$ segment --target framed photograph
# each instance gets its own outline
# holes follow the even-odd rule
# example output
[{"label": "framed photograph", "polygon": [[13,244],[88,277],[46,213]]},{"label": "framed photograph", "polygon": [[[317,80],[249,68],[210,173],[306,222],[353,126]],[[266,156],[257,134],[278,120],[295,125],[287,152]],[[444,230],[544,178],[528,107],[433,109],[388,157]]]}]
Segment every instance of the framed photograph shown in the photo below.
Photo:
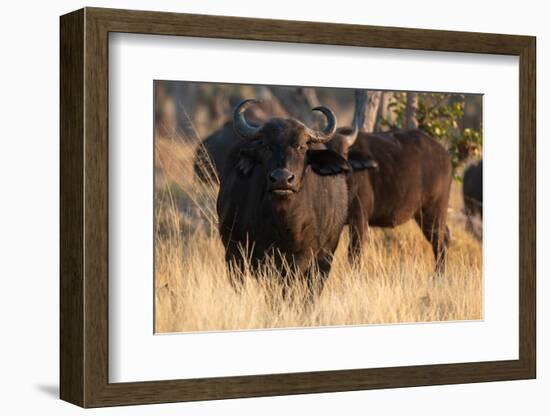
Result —
[{"label": "framed photograph", "polygon": [[61,16],[61,145],[60,398],[83,407],[92,407],[526,379],[536,378],[535,171],[535,37],[90,8]]}]

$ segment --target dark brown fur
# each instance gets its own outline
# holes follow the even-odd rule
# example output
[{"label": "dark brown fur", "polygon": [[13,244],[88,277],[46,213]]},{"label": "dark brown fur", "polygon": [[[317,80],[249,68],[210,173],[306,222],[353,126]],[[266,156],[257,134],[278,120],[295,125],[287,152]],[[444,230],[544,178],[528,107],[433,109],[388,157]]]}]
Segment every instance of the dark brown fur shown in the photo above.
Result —
[{"label": "dark brown fur", "polygon": [[479,232],[476,232],[473,219],[477,215],[483,220],[483,196],[483,174],[482,161],[480,161],[476,164],[471,165],[464,171],[463,184],[463,194],[464,208],[467,219],[467,229],[478,238],[480,238]]},{"label": "dark brown fur", "polygon": [[348,220],[350,229],[350,239],[349,256],[351,261],[355,261],[360,254],[370,226],[383,227],[394,227],[414,218],[427,240],[431,243],[436,261],[436,271],[444,272],[447,245],[450,237],[446,222],[452,172],[450,160],[446,150],[437,142],[419,130],[380,133],[374,134],[360,133],[350,149],[337,133],[329,146],[347,158],[353,170],[348,179],[350,208]]},{"label": "dark brown fur", "polygon": [[[207,183],[214,182],[220,178],[224,170],[227,157],[231,148],[242,139],[237,133],[234,128],[232,120],[225,122],[223,126],[216,130],[204,139],[197,147],[195,151],[194,162],[194,166],[195,176],[200,180]],[[247,111],[248,117],[252,124],[260,125],[270,118],[266,112],[274,106],[266,104],[260,104],[252,108]],[[232,101],[237,100],[236,96]],[[279,109],[278,113],[282,113]]]},{"label": "dark brown fur", "polygon": [[[253,269],[259,269],[269,255],[273,255],[284,279],[290,277],[281,266],[284,262],[289,265],[293,276],[306,276],[311,287],[320,290],[329,273],[334,252],[346,220],[348,203],[345,171],[349,167],[344,158],[320,144],[309,143],[308,131],[303,124],[293,119],[273,119],[264,125],[257,140],[244,140],[235,144],[228,155],[225,168],[221,176],[221,183],[217,203],[220,235],[226,250],[226,261],[231,265],[242,269],[248,258]],[[270,175],[278,169],[293,173],[295,177],[290,187],[295,191],[287,195],[275,195]],[[319,270],[320,282],[314,279],[313,270]]]},{"label": "dark brown fur", "polygon": [[194,163],[194,169],[196,177],[202,181],[207,182],[214,181],[220,177],[225,167],[225,162],[230,148],[242,139],[238,136],[233,127],[233,122],[226,122],[224,126],[214,132],[205,139],[197,148],[195,152]]}]

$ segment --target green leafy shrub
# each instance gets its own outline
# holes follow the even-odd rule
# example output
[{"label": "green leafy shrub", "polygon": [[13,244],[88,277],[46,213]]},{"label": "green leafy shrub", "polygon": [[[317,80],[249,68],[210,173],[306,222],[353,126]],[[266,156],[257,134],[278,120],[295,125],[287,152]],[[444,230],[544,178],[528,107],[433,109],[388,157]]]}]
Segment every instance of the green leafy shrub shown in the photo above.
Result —
[{"label": "green leafy shrub", "polygon": [[[463,128],[465,101],[465,96],[461,94],[429,93],[417,93],[418,98],[416,116],[418,123],[418,128],[424,131],[444,145],[448,150],[450,155],[455,179],[460,179],[457,175],[457,168],[468,159],[473,156],[480,156],[482,147],[482,132],[469,128]],[[390,117],[381,120],[381,126],[391,129],[402,129],[405,125],[407,93],[393,93],[388,106],[392,114]]]}]

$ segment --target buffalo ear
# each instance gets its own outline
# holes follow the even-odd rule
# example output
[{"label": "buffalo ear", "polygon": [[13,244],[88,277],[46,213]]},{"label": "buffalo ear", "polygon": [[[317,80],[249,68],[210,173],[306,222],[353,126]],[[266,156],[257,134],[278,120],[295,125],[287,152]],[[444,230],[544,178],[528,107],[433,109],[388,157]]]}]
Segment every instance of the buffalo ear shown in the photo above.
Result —
[{"label": "buffalo ear", "polygon": [[310,165],[314,172],[322,176],[340,174],[338,173],[346,172],[350,170],[347,160],[335,151],[327,149],[321,150],[308,150],[307,155],[307,163]]},{"label": "buffalo ear", "polygon": [[242,148],[239,153],[239,158],[235,167],[240,174],[244,176],[248,176],[253,169],[256,164],[257,158],[255,152],[253,148]]},{"label": "buffalo ear", "polygon": [[357,152],[356,151],[348,153],[348,159],[349,163],[354,171],[361,170],[378,170],[379,166],[377,161],[373,159],[371,155],[367,153]]}]

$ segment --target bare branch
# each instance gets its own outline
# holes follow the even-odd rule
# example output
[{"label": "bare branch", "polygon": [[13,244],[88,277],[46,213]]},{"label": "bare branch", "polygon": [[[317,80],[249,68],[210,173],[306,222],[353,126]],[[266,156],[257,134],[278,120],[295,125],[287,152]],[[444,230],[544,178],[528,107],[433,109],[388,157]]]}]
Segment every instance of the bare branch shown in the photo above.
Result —
[{"label": "bare branch", "polygon": [[410,92],[405,94],[407,94],[407,98],[405,112],[405,118],[404,129],[417,129],[418,127],[417,111],[418,105],[418,94]]}]

